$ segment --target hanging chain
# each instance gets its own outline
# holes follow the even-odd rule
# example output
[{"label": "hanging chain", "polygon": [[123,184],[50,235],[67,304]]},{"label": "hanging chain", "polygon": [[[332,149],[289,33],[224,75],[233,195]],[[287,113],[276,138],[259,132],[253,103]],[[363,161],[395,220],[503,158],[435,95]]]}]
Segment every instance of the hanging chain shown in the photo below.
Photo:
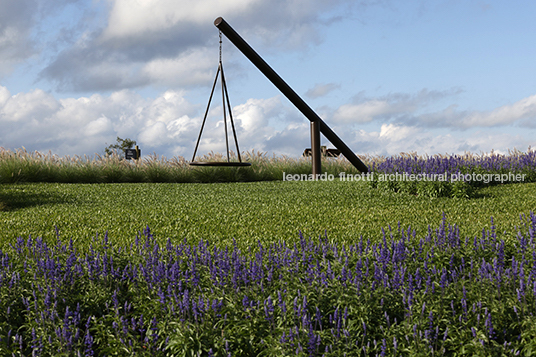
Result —
[{"label": "hanging chain", "polygon": [[221,64],[222,60],[222,33],[223,32],[219,31],[219,61]]}]

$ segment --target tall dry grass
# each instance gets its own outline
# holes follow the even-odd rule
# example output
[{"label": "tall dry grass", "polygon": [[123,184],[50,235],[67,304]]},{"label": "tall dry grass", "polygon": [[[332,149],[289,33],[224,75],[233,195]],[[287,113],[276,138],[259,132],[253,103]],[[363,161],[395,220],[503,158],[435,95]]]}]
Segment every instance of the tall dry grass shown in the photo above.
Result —
[{"label": "tall dry grass", "polygon": [[[303,157],[295,158],[284,156],[271,156],[266,153],[253,151],[241,153],[242,160],[251,163],[251,167],[197,167],[190,166],[187,160],[180,156],[169,159],[165,157],[154,154],[146,156],[139,160],[129,161],[118,155],[103,156],[96,154],[92,157],[88,156],[60,157],[49,152],[45,154],[37,151],[30,152],[23,148],[14,151],[0,148],[0,183],[38,182],[85,183],[157,182],[174,182],[178,183],[199,182],[267,181],[274,180],[281,180],[284,174],[311,174],[311,159]],[[338,175],[341,171],[350,174],[359,174],[358,170],[354,168],[348,160],[342,157],[336,158],[322,158],[322,169],[324,173]],[[226,161],[226,156],[212,152],[196,159],[196,161]],[[362,157],[365,163],[370,164],[374,159],[370,157]],[[231,152],[231,161],[238,161],[236,154]]]},{"label": "tall dry grass", "polygon": [[[156,182],[174,182],[178,183],[199,182],[267,181],[283,179],[283,174],[311,174],[311,158],[303,157],[295,158],[284,156],[268,155],[266,152],[252,151],[241,153],[242,161],[251,162],[251,167],[208,167],[190,166],[188,161],[180,156],[169,159],[155,154],[145,156],[139,160],[127,160],[116,154],[105,156],[97,154],[93,156],[68,156],[60,157],[51,153],[29,152],[24,147],[13,151],[0,147],[0,183],[35,182],[88,183]],[[322,172],[336,176],[343,171],[350,176],[360,173],[343,155],[337,158],[322,158]],[[432,158],[443,158],[452,156],[439,154],[431,156],[409,152],[390,157],[366,155],[359,155],[360,159],[371,169],[388,160],[399,158],[411,158],[419,160],[428,160]],[[488,157],[524,157],[525,153],[515,149],[504,155],[500,155],[493,152],[476,154],[467,152],[457,157],[463,161],[471,162]],[[197,161],[226,161],[227,157],[220,153],[211,152],[195,160]],[[230,152],[231,160],[238,161],[236,153]],[[532,153],[530,147],[527,153]]]}]

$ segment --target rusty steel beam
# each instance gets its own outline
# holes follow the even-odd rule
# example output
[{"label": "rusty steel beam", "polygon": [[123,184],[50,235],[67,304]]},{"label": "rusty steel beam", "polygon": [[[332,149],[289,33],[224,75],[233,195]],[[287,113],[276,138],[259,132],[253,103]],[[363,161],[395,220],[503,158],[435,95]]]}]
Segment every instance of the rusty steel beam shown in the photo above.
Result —
[{"label": "rusty steel beam", "polygon": [[320,127],[318,121],[311,121],[310,125],[311,133],[311,140],[312,162],[312,174],[315,179],[322,174],[321,163],[321,148]]},{"label": "rusty steel beam", "polygon": [[319,122],[320,131],[360,172],[367,173],[369,169],[355,154],[332,130],[305,102],[251,47],[221,16],[214,21],[214,25],[243,53],[271,82],[293,103],[295,107],[301,111],[304,116],[312,122]]}]

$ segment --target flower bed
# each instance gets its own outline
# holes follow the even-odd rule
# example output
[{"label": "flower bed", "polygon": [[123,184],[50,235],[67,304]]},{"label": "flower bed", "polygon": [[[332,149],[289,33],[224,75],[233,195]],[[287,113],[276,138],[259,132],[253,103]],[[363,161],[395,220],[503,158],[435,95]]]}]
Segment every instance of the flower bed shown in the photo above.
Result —
[{"label": "flower bed", "polygon": [[56,245],[50,246],[38,238],[20,238],[0,255],[0,355],[182,355],[188,353],[219,356],[281,355],[335,356],[348,355],[427,355],[460,353],[470,355],[509,355],[532,352],[536,333],[536,216],[531,212],[528,217],[523,217],[515,241],[502,239],[493,226],[477,237],[460,237],[457,226],[443,221],[437,229],[430,228],[425,236],[419,237],[408,227],[389,228],[377,245],[362,237],[351,245],[333,244],[326,236],[315,239],[300,238],[299,243],[289,246],[285,242],[264,246],[261,242],[247,251],[238,250],[237,245],[219,248],[201,240],[197,245],[168,243],[164,247],[158,244],[148,228],[129,246],[118,248],[111,245],[107,235],[95,240],[82,252],[58,236]]}]

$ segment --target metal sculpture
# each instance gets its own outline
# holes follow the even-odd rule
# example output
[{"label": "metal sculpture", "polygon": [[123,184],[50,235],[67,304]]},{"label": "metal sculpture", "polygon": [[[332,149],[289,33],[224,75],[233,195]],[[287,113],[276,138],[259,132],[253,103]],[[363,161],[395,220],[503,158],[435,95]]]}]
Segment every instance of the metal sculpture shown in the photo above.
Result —
[{"label": "metal sculpture", "polygon": [[221,16],[214,21],[214,25],[254,64],[295,106],[298,109],[311,121],[311,130],[313,173],[314,175],[321,174],[320,131],[360,172],[367,173],[368,168],[355,154],[331,129],[303,100],[245,41]]}]

